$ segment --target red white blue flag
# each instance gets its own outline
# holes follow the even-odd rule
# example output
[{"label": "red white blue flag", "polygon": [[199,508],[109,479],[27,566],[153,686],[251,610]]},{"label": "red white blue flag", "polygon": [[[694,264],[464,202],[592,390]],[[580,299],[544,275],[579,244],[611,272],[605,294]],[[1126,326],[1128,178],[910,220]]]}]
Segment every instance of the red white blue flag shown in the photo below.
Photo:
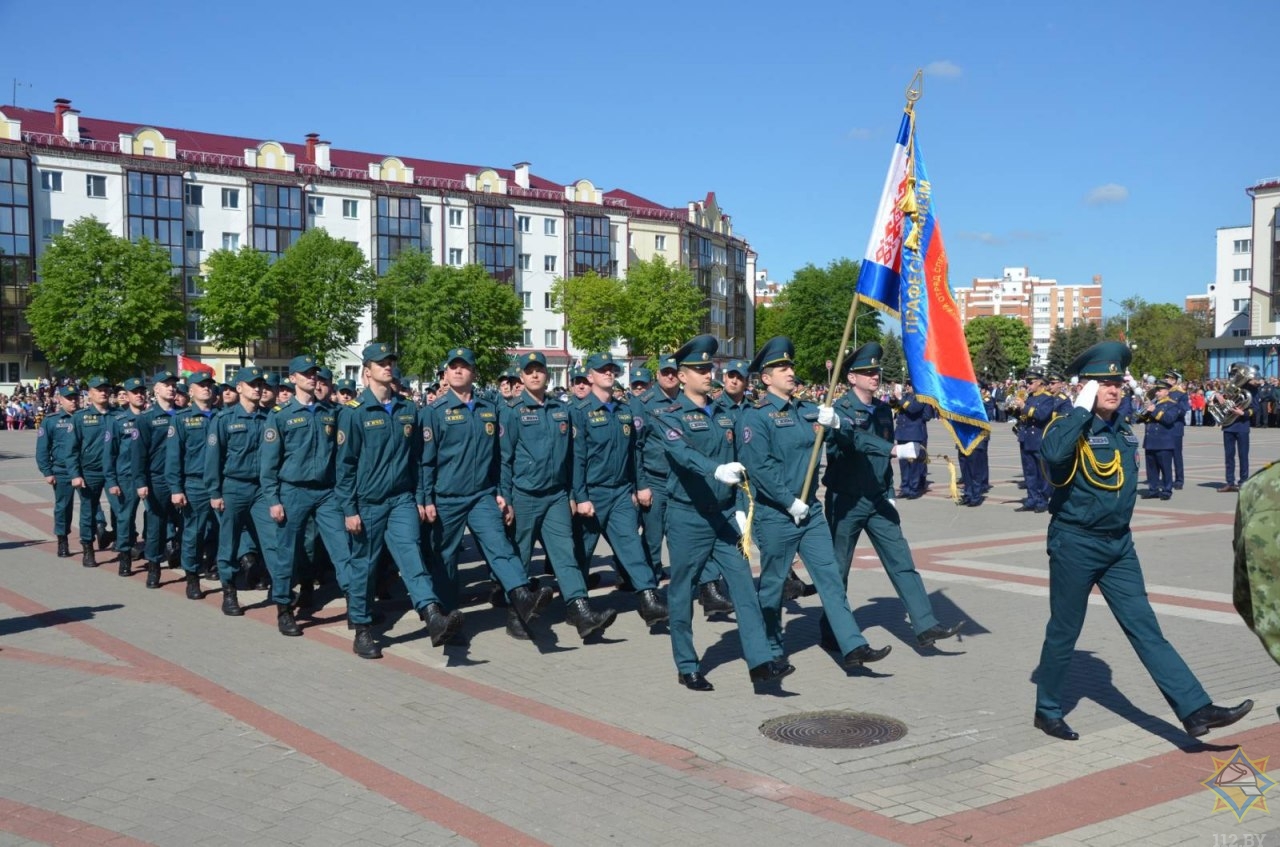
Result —
[{"label": "red white blue flag", "polygon": [[991,430],[970,357],[957,305],[950,287],[946,252],[934,209],[932,188],[915,135],[914,114],[909,110],[903,117],[868,247],[860,268],[857,295],[864,302],[901,320],[904,353],[916,398],[933,406],[964,454],[968,455]]}]

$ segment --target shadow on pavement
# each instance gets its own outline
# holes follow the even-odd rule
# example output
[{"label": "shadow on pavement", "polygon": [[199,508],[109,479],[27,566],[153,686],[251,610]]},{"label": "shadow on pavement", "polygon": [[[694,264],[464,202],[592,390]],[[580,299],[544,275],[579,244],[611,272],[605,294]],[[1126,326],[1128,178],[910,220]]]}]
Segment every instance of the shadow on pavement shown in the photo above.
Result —
[{"label": "shadow on pavement", "polygon": [[0,619],[0,636],[9,635],[70,623],[92,620],[98,613],[121,609],[125,606],[119,603],[93,607],[83,606],[54,610],[33,615]]}]

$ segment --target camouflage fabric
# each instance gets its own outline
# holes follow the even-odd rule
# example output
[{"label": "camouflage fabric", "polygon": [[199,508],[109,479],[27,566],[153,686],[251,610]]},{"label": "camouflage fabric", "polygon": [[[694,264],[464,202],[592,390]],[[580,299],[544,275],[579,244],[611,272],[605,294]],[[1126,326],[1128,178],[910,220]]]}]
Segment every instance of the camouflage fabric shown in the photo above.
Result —
[{"label": "camouflage fabric", "polygon": [[1233,601],[1236,609],[1246,624],[1259,638],[1273,659],[1280,665],[1280,464],[1272,464],[1248,479],[1241,489],[1235,516]]}]

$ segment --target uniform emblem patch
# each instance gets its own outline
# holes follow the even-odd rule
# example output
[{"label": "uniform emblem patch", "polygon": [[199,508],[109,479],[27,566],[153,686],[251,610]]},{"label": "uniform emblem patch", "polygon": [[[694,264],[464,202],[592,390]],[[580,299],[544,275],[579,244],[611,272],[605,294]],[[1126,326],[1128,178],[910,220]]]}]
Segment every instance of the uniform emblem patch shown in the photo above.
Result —
[{"label": "uniform emblem patch", "polygon": [[403,435],[407,438],[411,436],[412,430],[412,425],[406,423],[403,427]]},{"label": "uniform emblem patch", "polygon": [[130,432],[130,440],[137,440],[140,436],[139,430],[135,429]]},{"label": "uniform emblem patch", "polygon": [[677,430],[673,429],[669,429],[666,436],[668,440],[673,441],[679,440],[681,436]]},{"label": "uniform emblem patch", "polygon": [[346,441],[346,435],[345,431],[339,430],[337,434],[336,441],[338,445],[343,445]]},{"label": "uniform emblem patch", "polygon": [[631,426],[627,424],[622,424],[622,428],[624,435],[629,437],[631,433]]},{"label": "uniform emblem patch", "polygon": [[103,442],[111,442],[111,432],[108,430],[103,433]]},{"label": "uniform emblem patch", "polygon": [[568,429],[568,424],[565,422],[561,422],[559,425],[561,434],[566,433]]},{"label": "uniform emblem patch", "polygon": [[485,431],[486,435],[492,436],[495,431],[494,424],[491,422],[486,422],[485,425]]},{"label": "uniform emblem patch", "polygon": [[752,439],[752,429],[749,427],[744,427],[743,436],[743,443],[749,443]]},{"label": "uniform emblem patch", "polygon": [[638,416],[633,418],[633,425],[636,430],[639,431],[643,428],[644,423],[642,418]]},{"label": "uniform emblem patch", "polygon": [[216,434],[210,434],[207,439],[207,444],[211,446],[217,446],[218,440]]},{"label": "uniform emblem patch", "polygon": [[268,442],[272,442],[276,440],[277,436],[277,430],[273,427],[267,427],[264,431],[264,440]]},{"label": "uniform emblem patch", "polygon": [[175,437],[176,431],[175,427],[171,425],[168,429],[167,436],[169,438]]},{"label": "uniform emblem patch", "polygon": [[424,442],[428,443],[433,440],[433,431],[431,427],[424,427],[423,432],[423,436]]},{"label": "uniform emblem patch", "polygon": [[726,430],[726,438],[729,443],[732,443],[734,439],[734,434],[732,430]]}]

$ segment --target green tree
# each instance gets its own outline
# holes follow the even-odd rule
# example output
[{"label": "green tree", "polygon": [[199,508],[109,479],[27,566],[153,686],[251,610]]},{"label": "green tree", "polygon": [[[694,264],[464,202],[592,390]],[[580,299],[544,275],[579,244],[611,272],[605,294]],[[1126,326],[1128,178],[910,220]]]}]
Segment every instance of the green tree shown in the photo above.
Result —
[{"label": "green tree", "polygon": [[881,363],[886,382],[905,382],[907,375],[907,366],[901,337],[895,333],[891,331],[882,340],[883,355]]},{"label": "green tree", "polygon": [[56,237],[39,262],[39,281],[31,288],[31,301],[25,313],[36,342],[57,370],[80,377],[99,372],[117,381],[161,363],[167,345],[183,336],[185,320],[182,303],[168,252],[145,238],[137,243],[112,235],[104,224],[92,218],[81,218]]},{"label": "green tree", "polygon": [[265,336],[275,323],[278,305],[277,291],[269,282],[270,265],[267,255],[245,245],[239,252],[217,250],[209,254],[202,295],[194,306],[199,312],[201,325],[206,337],[222,349],[238,351],[241,366],[246,365],[248,347]]},{"label": "green tree", "polygon": [[[999,315],[973,318],[966,322],[964,329],[968,348],[972,356],[974,351],[983,349],[988,336],[990,327],[994,327],[999,335],[1002,349],[1007,361],[1007,367],[1017,373],[1024,371],[1030,365],[1031,349],[1031,329],[1019,319],[1008,316]],[[1005,379],[1006,373],[993,374],[992,378]],[[976,373],[981,373],[980,368],[975,368]]]},{"label": "green tree", "polygon": [[1176,370],[1189,380],[1201,379],[1204,374],[1204,354],[1196,349],[1196,339],[1212,335],[1204,317],[1187,314],[1180,306],[1168,303],[1149,303],[1137,296],[1123,301],[1129,324],[1128,341],[1133,351],[1133,361],[1129,369],[1136,377],[1145,374],[1160,375],[1169,370]]},{"label": "green tree", "polygon": [[[803,379],[813,382],[822,382],[827,378],[826,361],[838,359],[840,342],[856,287],[860,263],[844,258],[832,261],[825,269],[809,264],[798,270],[779,296],[777,303],[785,309],[779,324],[782,331],[777,333],[789,337],[795,346],[796,372]],[[882,340],[878,312],[864,304],[858,304],[856,344]],[[758,344],[768,339],[757,332]],[[850,346],[855,340],[851,334]]]},{"label": "green tree", "polygon": [[521,343],[523,304],[511,286],[491,278],[482,266],[470,265],[461,268],[433,265],[428,255],[414,251],[402,251],[377,286],[377,318],[379,339],[397,346],[402,370],[427,382],[450,348],[463,345],[472,349],[477,359],[477,382],[493,382],[511,361],[507,350]]},{"label": "green tree", "polygon": [[592,270],[578,276],[554,279],[551,289],[552,311],[565,316],[565,330],[576,347],[589,352],[608,350],[622,334],[620,324],[620,311],[623,299],[623,288],[620,281],[612,277],[601,277]]},{"label": "green tree", "polygon": [[631,355],[654,359],[663,352],[675,349],[698,332],[707,313],[706,296],[692,281],[692,273],[658,256],[651,260],[631,263],[623,280],[619,328],[628,345]]},{"label": "green tree", "polygon": [[333,238],[323,227],[306,231],[275,263],[268,274],[268,284],[280,293],[280,312],[293,336],[297,349],[313,353],[322,361],[331,353],[356,341],[359,334],[361,317],[373,298],[374,275],[360,248],[353,243]]},{"label": "green tree", "polygon": [[1101,329],[1095,324],[1090,322],[1080,322],[1069,328],[1057,327],[1051,337],[1049,349],[1047,366],[1050,371],[1060,373],[1065,375],[1070,365],[1078,355],[1102,339]]},{"label": "green tree", "polygon": [[1062,325],[1055,327],[1051,335],[1045,367],[1048,372],[1053,373],[1064,374],[1066,369],[1072,358],[1069,351],[1069,341],[1067,331]]},{"label": "green tree", "polygon": [[[766,341],[773,337],[785,334],[786,308],[785,302],[778,296],[770,306],[760,306],[755,309],[754,344],[757,349]],[[748,351],[748,357],[752,356],[754,351]]]},{"label": "green tree", "polygon": [[1005,379],[1010,368],[1009,358],[1004,349],[1003,340],[997,325],[989,322],[986,326],[986,337],[976,348],[971,344],[970,348],[975,372],[983,382],[996,382]]}]

